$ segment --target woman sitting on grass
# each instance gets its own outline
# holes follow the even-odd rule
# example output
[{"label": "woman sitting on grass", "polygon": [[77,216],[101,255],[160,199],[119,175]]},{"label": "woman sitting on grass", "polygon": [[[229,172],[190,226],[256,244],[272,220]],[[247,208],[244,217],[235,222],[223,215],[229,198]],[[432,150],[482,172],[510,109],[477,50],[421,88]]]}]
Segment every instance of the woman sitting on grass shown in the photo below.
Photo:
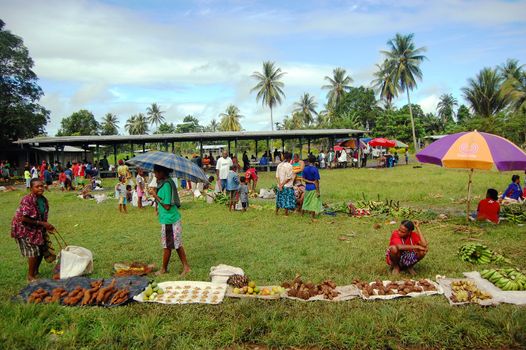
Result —
[{"label": "woman sitting on grass", "polygon": [[[390,240],[389,247],[386,252],[386,261],[389,266],[393,274],[399,274],[401,270],[406,270],[411,274],[416,274],[416,273],[413,267],[419,261],[424,258],[428,251],[428,243],[421,232],[418,221],[413,222],[408,220],[403,220],[397,231],[393,231]],[[416,232],[412,231],[416,228]]]}]

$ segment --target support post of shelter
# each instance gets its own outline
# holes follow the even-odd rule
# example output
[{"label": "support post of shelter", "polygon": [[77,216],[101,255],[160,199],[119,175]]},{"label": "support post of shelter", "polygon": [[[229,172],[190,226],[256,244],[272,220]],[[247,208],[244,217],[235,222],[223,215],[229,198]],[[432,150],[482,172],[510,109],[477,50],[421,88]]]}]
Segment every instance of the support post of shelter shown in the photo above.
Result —
[{"label": "support post of shelter", "polygon": [[234,153],[236,158],[238,158],[238,142],[237,137],[234,141]]},{"label": "support post of shelter", "polygon": [[130,151],[131,155],[130,153],[130,158],[133,158],[134,156],[134,149],[133,142],[130,142]]},{"label": "support post of shelter", "polygon": [[202,160],[203,156],[203,152],[204,154],[203,148],[203,144],[202,140],[199,140],[200,153],[200,157]]},{"label": "support post of shelter", "polygon": [[[268,138],[267,137],[266,142],[267,151],[270,152],[270,139]],[[269,163],[273,162],[272,158],[271,160],[272,154],[270,154],[268,155],[270,159],[269,158]]]},{"label": "support post of shelter", "polygon": [[97,154],[96,163],[97,168],[100,162],[100,150],[98,142],[96,145],[96,152]]},{"label": "support post of shelter", "polygon": [[172,153],[175,153],[175,143],[173,140],[171,144],[172,146]]},{"label": "support post of shelter", "polygon": [[142,150],[144,154],[145,152],[145,143],[142,144]]},{"label": "support post of shelter", "polygon": [[231,142],[232,141],[228,140],[228,156],[230,156],[231,152]]},{"label": "support post of shelter", "polygon": [[362,148],[361,150],[360,143],[360,139],[359,135],[356,135],[356,146],[358,151],[357,155],[358,154],[357,164],[357,168],[361,168]]},{"label": "support post of shelter", "polygon": [[117,165],[117,145],[115,144],[113,144],[114,158],[114,164],[116,168]]},{"label": "support post of shelter", "polygon": [[467,213],[466,218],[467,222],[469,222],[471,206],[471,202],[472,186],[472,178],[474,171],[473,167],[469,172],[468,185],[467,207]]},{"label": "support post of shelter", "polygon": [[308,154],[309,156],[311,152],[311,139],[309,138],[307,139],[308,145],[308,150],[307,148]]},{"label": "support post of shelter", "polygon": [[256,138],[255,143],[255,156],[257,160],[258,157],[258,141]]},{"label": "support post of shelter", "polygon": [[303,145],[302,143],[302,139],[300,136],[299,141],[299,155],[300,159],[303,159],[302,152]]},{"label": "support post of shelter", "polygon": [[282,137],[281,141],[282,147],[282,154],[284,154],[284,140]]}]

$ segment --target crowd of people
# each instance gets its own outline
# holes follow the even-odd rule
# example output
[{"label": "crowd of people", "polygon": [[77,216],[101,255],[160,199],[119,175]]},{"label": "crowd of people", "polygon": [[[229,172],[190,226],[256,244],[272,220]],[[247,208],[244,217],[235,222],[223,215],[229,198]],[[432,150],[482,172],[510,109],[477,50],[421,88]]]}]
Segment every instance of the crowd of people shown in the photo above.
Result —
[{"label": "crowd of people", "polygon": [[[49,252],[47,244],[49,240],[48,234],[54,231],[54,226],[48,222],[49,204],[43,193],[57,178],[63,191],[74,188],[94,179],[98,172],[97,168],[89,162],[77,162],[69,163],[64,166],[58,162],[49,165],[44,161],[39,165],[25,164],[24,176],[29,193],[23,197],[12,221],[11,234],[18,244],[22,256],[28,258],[28,282],[38,278],[38,272],[41,261]],[[150,197],[154,205],[161,226],[162,266],[159,273],[167,273],[172,251],[176,250],[182,265],[182,275],[188,274],[190,268],[182,242],[182,223],[177,185],[170,175],[172,170],[156,165],[147,180],[143,169],[137,169],[137,174],[133,180],[130,170],[123,160],[119,160],[117,170],[119,180],[115,187],[120,212],[127,213],[127,204],[131,202],[134,189],[138,198],[138,206],[141,207],[144,197]],[[275,214],[278,215],[282,209],[285,216],[294,211],[300,214],[309,213],[313,221],[322,211],[319,168],[325,168],[339,158],[331,149],[327,155],[322,151],[318,157],[310,153],[306,159],[300,159],[299,154],[281,153],[265,154],[279,162],[275,174],[276,184],[275,189],[276,193]],[[229,199],[228,206],[231,212],[239,202],[243,212],[249,208],[249,195],[251,191],[255,192],[258,180],[258,173],[245,152],[243,156],[243,167],[224,150],[222,155],[214,160],[217,179],[215,191],[227,193]],[[392,232],[386,254],[386,261],[392,272],[397,275],[402,269],[414,274],[414,266],[425,257],[429,249],[429,245],[423,234],[418,222],[403,220],[398,229]],[[499,223],[499,212],[502,205],[524,202],[526,195],[526,191],[522,188],[520,175],[513,175],[509,185],[500,197],[496,189],[487,189],[486,198],[479,202],[474,219]],[[1,174],[11,166],[7,162],[2,162]],[[215,177],[210,177],[209,182],[213,181]],[[212,162],[213,157],[207,158]]]}]

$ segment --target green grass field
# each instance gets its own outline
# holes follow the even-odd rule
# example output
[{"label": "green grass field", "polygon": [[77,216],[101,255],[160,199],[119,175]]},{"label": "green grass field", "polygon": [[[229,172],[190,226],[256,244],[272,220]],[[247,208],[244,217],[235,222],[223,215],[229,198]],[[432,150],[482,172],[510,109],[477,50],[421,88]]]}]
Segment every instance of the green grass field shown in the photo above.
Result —
[{"label": "green grass field", "polygon": [[[27,266],[10,234],[10,221],[24,191],[0,193],[0,214],[2,254],[0,269],[0,349],[91,348],[113,349],[176,348],[251,348],[254,344],[271,348],[443,348],[526,348],[526,308],[512,305],[451,307],[443,296],[371,302],[356,299],[339,303],[226,299],[218,306],[198,305],[169,306],[133,303],[119,308],[71,308],[52,305],[30,305],[12,302],[11,297],[24,287]],[[384,256],[393,225],[386,225],[387,218],[358,218],[322,216],[316,223],[297,215],[277,217],[268,209],[229,213],[224,206],[189,200],[183,204],[184,243],[192,270],[186,279],[207,281],[210,267],[222,263],[239,266],[259,284],[279,284],[298,273],[315,282],[330,278],[340,285],[350,284],[355,278],[370,280],[390,278]],[[416,268],[419,277],[434,278],[437,274],[457,277],[478,267],[461,261],[456,254],[458,247],[473,237],[509,257],[518,268],[526,269],[526,228],[508,224],[499,225],[471,224],[477,237],[456,232],[455,228],[465,223],[462,215],[466,206],[460,203],[467,193],[467,172],[428,166],[418,169],[407,166],[394,169],[353,169],[322,171],[321,191],[324,202],[330,203],[378,197],[399,200],[401,205],[447,213],[451,219],[444,221],[435,220],[421,226],[430,244],[430,253]],[[94,277],[110,277],[114,261],[138,261],[160,264],[159,226],[152,207],[141,211],[129,207],[129,215],[119,214],[116,201],[109,200],[99,205],[56,190],[46,194],[51,204],[50,219],[70,244],[86,247],[94,253]],[[510,180],[511,173],[476,172],[474,176],[474,195],[482,197],[489,186],[502,191]],[[179,261],[174,254],[170,272],[157,281],[178,279]],[[271,186],[273,174],[262,173],[259,186]],[[44,263],[40,271],[43,277],[51,277],[52,266]],[[343,233],[352,235],[348,243],[337,240]],[[64,332],[59,335],[50,334],[52,329]],[[381,223],[383,228],[373,229],[374,223]]]}]

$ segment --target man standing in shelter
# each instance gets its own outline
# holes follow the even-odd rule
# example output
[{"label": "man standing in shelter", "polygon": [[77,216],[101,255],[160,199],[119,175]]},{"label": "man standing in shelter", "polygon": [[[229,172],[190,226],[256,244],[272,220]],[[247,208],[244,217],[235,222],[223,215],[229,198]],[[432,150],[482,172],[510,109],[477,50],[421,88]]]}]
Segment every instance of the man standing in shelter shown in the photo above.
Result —
[{"label": "man standing in shelter", "polygon": [[224,191],[226,189],[227,179],[230,168],[233,164],[233,163],[232,159],[228,156],[228,152],[225,150],[223,150],[222,157],[219,158],[216,163],[216,174],[218,179],[221,186],[221,191]]}]

